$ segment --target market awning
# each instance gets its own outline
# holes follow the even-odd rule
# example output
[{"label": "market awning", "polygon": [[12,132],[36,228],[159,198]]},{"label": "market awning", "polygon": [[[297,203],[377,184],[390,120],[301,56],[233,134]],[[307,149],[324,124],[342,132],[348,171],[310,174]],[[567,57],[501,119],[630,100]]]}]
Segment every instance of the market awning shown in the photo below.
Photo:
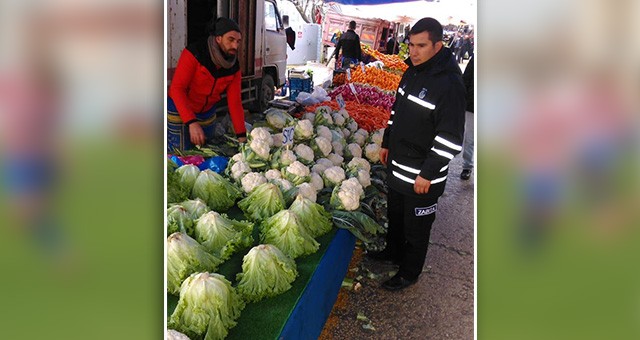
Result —
[{"label": "market awning", "polygon": [[341,4],[350,5],[377,5],[394,3],[398,3],[416,1],[414,0],[334,0],[336,1],[331,1],[333,2]]}]

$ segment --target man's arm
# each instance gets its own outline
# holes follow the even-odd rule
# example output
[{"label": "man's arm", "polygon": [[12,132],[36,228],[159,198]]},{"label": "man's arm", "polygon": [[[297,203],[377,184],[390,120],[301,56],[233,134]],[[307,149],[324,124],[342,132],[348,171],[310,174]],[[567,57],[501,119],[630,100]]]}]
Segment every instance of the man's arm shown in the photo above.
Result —
[{"label": "man's arm", "polygon": [[233,79],[226,91],[227,95],[227,99],[230,115],[237,138],[242,138],[246,137],[246,133],[244,111],[242,104],[241,93],[241,72],[238,70],[234,75]]}]

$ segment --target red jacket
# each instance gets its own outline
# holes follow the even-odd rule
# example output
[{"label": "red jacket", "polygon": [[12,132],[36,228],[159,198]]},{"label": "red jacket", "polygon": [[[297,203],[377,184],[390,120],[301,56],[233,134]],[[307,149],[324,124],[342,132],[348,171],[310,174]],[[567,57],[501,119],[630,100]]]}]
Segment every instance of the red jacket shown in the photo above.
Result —
[{"label": "red jacket", "polygon": [[187,124],[195,120],[197,113],[205,112],[213,107],[220,99],[222,93],[226,92],[230,115],[237,136],[245,136],[246,132],[244,120],[244,112],[241,100],[241,74],[238,60],[231,69],[218,68],[214,65],[210,57],[206,39],[186,47],[181,54],[169,90],[169,96],[173,99],[181,119]]}]

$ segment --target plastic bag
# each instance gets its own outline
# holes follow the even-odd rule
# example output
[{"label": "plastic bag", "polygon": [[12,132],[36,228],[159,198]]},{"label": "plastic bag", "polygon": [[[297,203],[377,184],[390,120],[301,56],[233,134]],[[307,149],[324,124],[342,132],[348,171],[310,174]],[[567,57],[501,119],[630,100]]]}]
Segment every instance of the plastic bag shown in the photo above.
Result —
[{"label": "plastic bag", "polygon": [[304,106],[308,106],[313,105],[319,103],[316,99],[312,97],[312,94],[303,91],[297,94],[296,101]]},{"label": "plastic bag", "polygon": [[315,103],[318,103],[331,100],[326,90],[320,86],[315,86],[314,89],[313,93],[311,95],[317,102]]}]

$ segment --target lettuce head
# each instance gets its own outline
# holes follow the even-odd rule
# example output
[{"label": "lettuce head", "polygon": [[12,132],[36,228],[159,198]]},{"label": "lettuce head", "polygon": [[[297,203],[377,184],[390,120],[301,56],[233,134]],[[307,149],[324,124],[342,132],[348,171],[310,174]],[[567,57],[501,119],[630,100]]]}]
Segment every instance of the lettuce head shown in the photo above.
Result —
[{"label": "lettuce head", "polygon": [[305,226],[302,225],[295,213],[289,210],[283,210],[264,220],[260,226],[262,242],[275,245],[287,255],[293,258],[314,253],[319,249],[319,244],[308,232]]},{"label": "lettuce head", "polygon": [[234,205],[236,200],[242,195],[242,191],[223,177],[210,169],[206,169],[199,174],[194,185],[193,192],[194,196],[202,199],[211,209],[216,211],[225,212]]},{"label": "lettuce head", "polygon": [[242,273],[238,273],[236,278],[238,282],[237,291],[244,297],[245,301],[258,301],[266,297],[271,297],[283,293],[291,288],[291,283],[294,281],[298,274],[294,260],[286,255],[275,246],[270,244],[262,244],[252,248],[243,258]]},{"label": "lettuce head", "polygon": [[222,261],[213,255],[208,253],[205,248],[192,238],[185,233],[177,232],[170,235],[167,240],[167,288],[170,293],[175,294],[179,292],[180,286],[183,280],[193,273],[203,271],[214,271]]},{"label": "lettuce head", "polygon": [[238,202],[238,205],[244,213],[246,217],[253,221],[258,221],[264,219],[273,215],[279,211],[285,209],[285,201],[282,193],[278,186],[272,183],[266,183],[258,186],[245,198]]},{"label": "lettuce head", "polygon": [[228,259],[236,250],[248,247],[253,243],[252,233],[254,224],[247,221],[236,221],[227,217],[226,215],[211,211],[201,216],[197,221],[195,228],[195,239],[209,252],[224,260]]}]

